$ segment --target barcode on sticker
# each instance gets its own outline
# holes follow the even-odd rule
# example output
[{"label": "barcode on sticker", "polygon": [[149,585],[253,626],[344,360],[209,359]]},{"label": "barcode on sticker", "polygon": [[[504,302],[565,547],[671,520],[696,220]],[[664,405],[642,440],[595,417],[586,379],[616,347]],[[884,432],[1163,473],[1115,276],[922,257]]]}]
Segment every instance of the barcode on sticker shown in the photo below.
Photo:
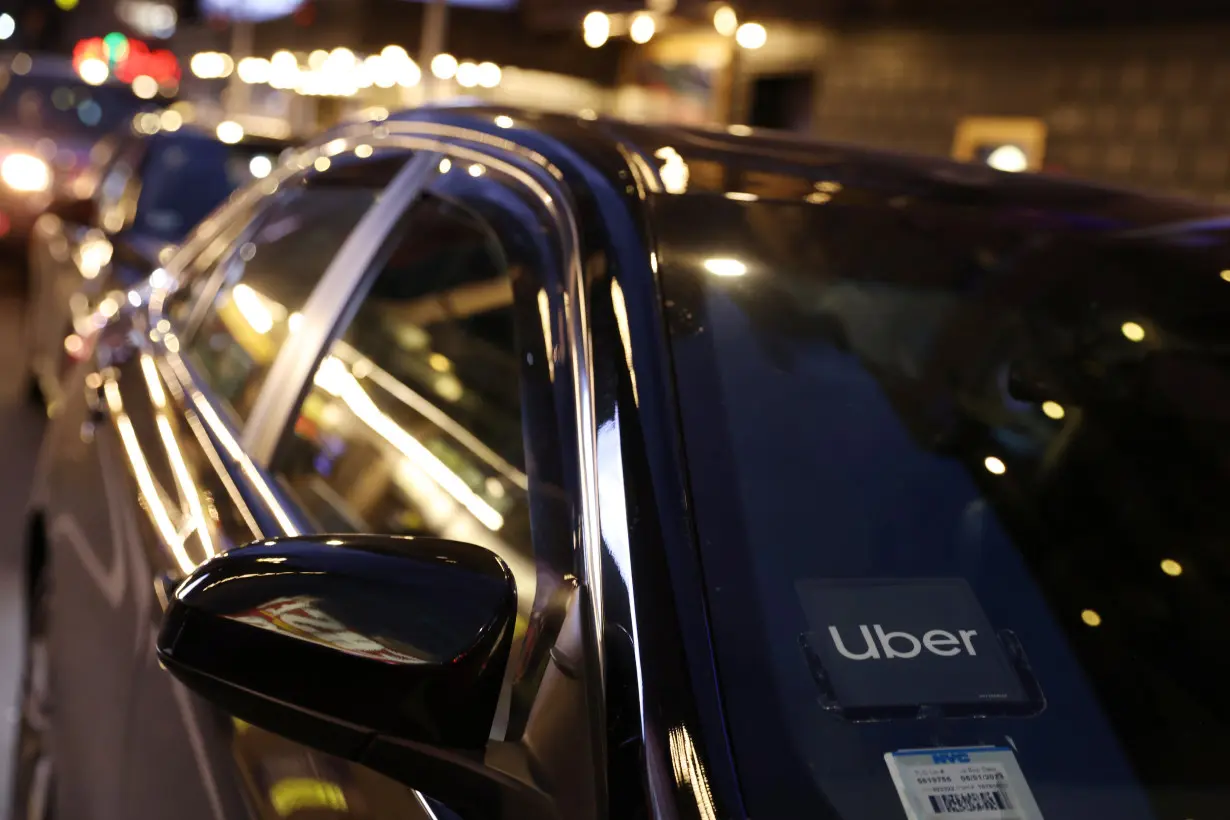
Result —
[{"label": "barcode on sticker", "polygon": [[933,812],[937,814],[955,814],[994,811],[1003,811],[1011,809],[1012,805],[1006,792],[1000,788],[992,791],[961,794],[947,794],[937,795],[933,794],[928,796]]}]

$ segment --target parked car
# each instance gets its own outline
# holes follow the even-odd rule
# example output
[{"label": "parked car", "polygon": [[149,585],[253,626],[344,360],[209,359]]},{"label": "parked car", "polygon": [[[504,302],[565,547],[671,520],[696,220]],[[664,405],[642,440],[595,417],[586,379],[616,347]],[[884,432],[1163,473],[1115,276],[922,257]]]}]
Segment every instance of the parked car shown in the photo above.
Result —
[{"label": "parked car", "polygon": [[1221,217],[1204,207],[997,171],[769,136],[634,125],[481,107],[429,108],[324,135],[201,222],[148,294],[134,289],[90,339],[49,430],[29,515],[29,624],[17,816],[73,818],[507,818],[973,818],[1163,820],[1230,816],[1221,745],[1230,724],[1219,671],[1228,647],[1223,464],[1230,257]]},{"label": "parked car", "polygon": [[0,55],[0,241],[22,249],[35,220],[58,194],[69,195],[79,174],[89,165],[92,145],[152,103],[137,98],[128,86],[111,80],[100,85],[87,84],[76,74],[69,58],[53,55],[22,53]]},{"label": "parked car", "polygon": [[88,325],[111,292],[114,297],[105,312],[162,263],[191,229],[241,186],[270,174],[286,142],[250,136],[235,144],[222,143],[213,132],[182,125],[178,111],[163,112],[173,129],[159,128],[160,115],[150,111],[137,116],[154,120],[152,126],[142,122],[143,129],[126,128],[99,142],[95,153],[101,160],[83,177],[85,197],[67,196],[53,203],[33,234],[30,241],[26,358],[33,396],[54,412],[61,401],[59,382],[67,367],[84,350],[79,339],[93,331]]}]

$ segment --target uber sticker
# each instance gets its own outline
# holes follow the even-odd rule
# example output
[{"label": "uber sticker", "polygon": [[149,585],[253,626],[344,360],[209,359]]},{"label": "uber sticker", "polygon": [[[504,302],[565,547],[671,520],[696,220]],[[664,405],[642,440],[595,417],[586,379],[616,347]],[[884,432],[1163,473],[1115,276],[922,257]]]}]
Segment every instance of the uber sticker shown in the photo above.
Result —
[{"label": "uber sticker", "polygon": [[1034,714],[1043,709],[1043,697],[1028,667],[1024,652],[1012,632],[996,632],[964,579],[897,579],[801,580],[795,586],[810,629],[799,640],[825,707],[851,720]]},{"label": "uber sticker", "polygon": [[1010,747],[975,747],[971,748],[941,748],[908,750],[886,753],[885,760],[909,820],[1042,820],[1042,815]]}]

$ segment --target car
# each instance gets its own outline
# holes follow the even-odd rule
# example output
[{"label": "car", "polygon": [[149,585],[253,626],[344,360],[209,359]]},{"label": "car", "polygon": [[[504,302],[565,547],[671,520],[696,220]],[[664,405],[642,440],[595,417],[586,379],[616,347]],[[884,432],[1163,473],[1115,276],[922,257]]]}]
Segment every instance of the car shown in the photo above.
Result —
[{"label": "car", "polygon": [[97,86],[86,83],[77,74],[68,58],[56,55],[19,53],[0,54],[0,243],[22,250],[36,219],[57,195],[70,193],[79,174],[90,165],[90,152],[97,140],[113,131],[151,103],[136,97],[128,86],[111,79]]},{"label": "car", "polygon": [[235,143],[223,143],[214,132],[182,123],[180,112],[170,109],[162,112],[143,112],[128,126],[98,142],[94,152],[99,161],[80,177],[76,192],[53,201],[31,235],[28,255],[26,359],[31,395],[54,414],[61,400],[59,380],[80,350],[79,338],[109,294],[122,300],[128,290],[149,277],[190,230],[236,190],[251,181],[268,176],[288,142],[250,135]]},{"label": "car", "polygon": [[1230,252],[1222,213],[1195,203],[752,131],[652,126],[496,107],[433,106],[330,132],[300,148],[202,222],[165,266],[166,281],[127,300],[87,339],[43,448],[27,520],[28,625],[16,797],[19,818],[465,817],[470,818],[1110,818],[1136,820],[1230,816],[1220,749],[1230,723],[1218,671],[1227,648],[1223,508]]}]

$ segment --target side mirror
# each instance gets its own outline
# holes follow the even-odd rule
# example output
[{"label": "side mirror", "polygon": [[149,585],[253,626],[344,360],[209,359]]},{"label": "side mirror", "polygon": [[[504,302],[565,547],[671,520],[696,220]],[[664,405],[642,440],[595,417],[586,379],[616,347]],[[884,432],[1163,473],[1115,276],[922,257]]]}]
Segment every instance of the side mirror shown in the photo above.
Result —
[{"label": "side mirror", "polygon": [[488,770],[483,760],[504,676],[517,614],[516,588],[510,568],[494,553],[474,545],[431,538],[351,535],[277,539],[234,549],[203,564],[178,587],[167,608],[157,642],[159,661],[181,682],[238,718],[322,751],[369,766],[448,802],[456,801],[489,816],[516,816],[512,807],[527,808],[536,801],[508,777]]}]

